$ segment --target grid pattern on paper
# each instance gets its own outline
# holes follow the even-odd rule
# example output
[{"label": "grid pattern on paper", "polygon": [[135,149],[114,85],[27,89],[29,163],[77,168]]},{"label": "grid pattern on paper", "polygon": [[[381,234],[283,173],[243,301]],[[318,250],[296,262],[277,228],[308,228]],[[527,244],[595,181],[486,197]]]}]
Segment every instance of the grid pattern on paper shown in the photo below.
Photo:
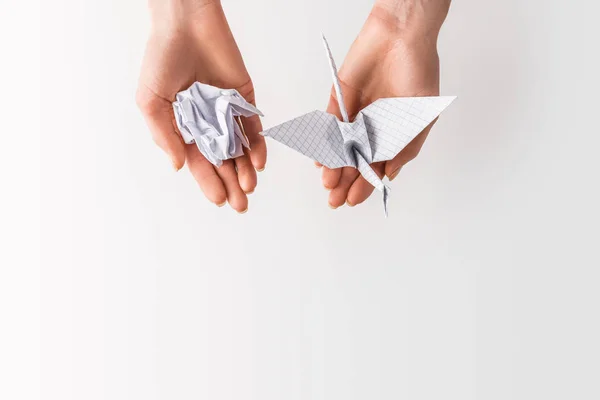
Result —
[{"label": "grid pattern on paper", "polygon": [[299,117],[267,130],[262,133],[265,136],[270,137],[307,156],[330,168],[338,168],[349,165],[345,159],[343,149],[343,139],[338,127],[338,120],[334,115],[321,111],[317,110]]},{"label": "grid pattern on paper", "polygon": [[373,162],[385,161],[393,158],[442,112],[455,98],[450,96],[437,97],[390,98],[379,99],[361,111],[364,116],[365,122],[373,152]]},{"label": "grid pattern on paper", "polygon": [[[378,100],[361,111],[354,123],[344,123],[332,115],[322,111],[314,111],[265,131],[263,135],[271,137],[330,168],[337,168],[345,166],[352,166],[351,159],[345,156],[345,152],[355,148],[366,158],[369,163],[389,160],[393,158],[446,108],[455,98],[454,97],[440,97],[390,98]],[[344,150],[345,144],[351,147]]]}]

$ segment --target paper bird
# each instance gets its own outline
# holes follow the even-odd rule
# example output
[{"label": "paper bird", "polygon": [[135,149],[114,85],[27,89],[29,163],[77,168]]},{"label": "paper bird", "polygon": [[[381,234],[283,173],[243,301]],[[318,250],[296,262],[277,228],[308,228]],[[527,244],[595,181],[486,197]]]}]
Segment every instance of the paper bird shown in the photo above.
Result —
[{"label": "paper bird", "polygon": [[221,165],[222,161],[243,155],[243,146],[249,148],[249,143],[241,125],[235,119],[240,116],[248,117],[262,114],[258,109],[248,102],[234,89],[224,89],[196,82],[188,89],[177,94],[173,106],[176,123],[186,144],[196,143],[199,150],[209,162],[217,166]]},{"label": "paper bird", "polygon": [[456,97],[404,97],[379,99],[359,112],[353,122],[350,122],[344,101],[335,63],[327,41],[323,35],[323,41],[329,62],[338,103],[343,120],[341,121],[335,116],[326,112],[317,110],[291,120],[262,132],[263,136],[270,137],[332,169],[348,166],[357,168],[368,182],[383,193],[384,212],[387,217],[387,202],[390,190],[375,173],[370,164],[392,159],[425,128],[453,101]]}]

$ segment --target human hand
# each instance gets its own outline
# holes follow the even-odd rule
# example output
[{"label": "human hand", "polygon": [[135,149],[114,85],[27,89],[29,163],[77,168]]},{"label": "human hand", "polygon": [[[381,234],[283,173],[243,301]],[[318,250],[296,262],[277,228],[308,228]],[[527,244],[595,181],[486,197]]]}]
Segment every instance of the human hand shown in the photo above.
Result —
[{"label": "human hand", "polygon": [[218,0],[149,0],[152,28],[143,63],[136,97],[136,101],[151,131],[153,139],[169,156],[175,170],[181,169],[187,160],[189,169],[205,195],[212,202],[221,207],[227,201],[233,209],[241,213],[246,212],[248,205],[247,195],[253,192],[257,183],[256,170],[263,171],[266,161],[266,147],[264,139],[260,134],[262,127],[259,117],[241,118],[242,124],[250,143],[251,151],[244,149],[245,154],[240,157],[224,161],[221,167],[215,167],[201,154],[195,144],[185,145],[176,126],[172,104],[177,93],[187,88],[196,81],[226,89],[236,89],[248,102],[255,104],[253,85]]},{"label": "human hand", "polygon": [[[450,4],[449,0],[428,1],[424,0],[378,0],[340,68],[339,75],[345,103],[351,121],[358,112],[379,98],[398,97],[439,96],[439,62],[436,45],[438,33],[445,18]],[[329,206],[336,209],[346,202],[350,206],[360,204],[370,196],[374,189],[359,173],[356,169],[349,167],[334,169],[323,167],[322,177],[323,185],[331,191],[329,195]],[[373,168],[381,179],[385,174],[392,181],[403,166],[417,156],[433,124],[432,123],[412,141],[393,160],[372,164]],[[339,106],[333,89],[327,111],[341,118]]]}]

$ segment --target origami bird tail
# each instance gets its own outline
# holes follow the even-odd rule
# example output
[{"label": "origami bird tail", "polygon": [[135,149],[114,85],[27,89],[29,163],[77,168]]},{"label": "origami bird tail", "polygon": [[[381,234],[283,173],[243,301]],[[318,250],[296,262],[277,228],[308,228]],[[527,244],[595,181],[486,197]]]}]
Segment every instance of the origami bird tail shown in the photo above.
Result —
[{"label": "origami bird tail", "polygon": [[389,194],[390,196],[391,189],[387,186],[382,181],[372,168],[368,162],[358,151],[355,151],[355,155],[357,163],[357,167],[362,176],[372,185],[377,189],[383,193],[383,198],[384,212],[386,217],[388,216],[387,205]]}]

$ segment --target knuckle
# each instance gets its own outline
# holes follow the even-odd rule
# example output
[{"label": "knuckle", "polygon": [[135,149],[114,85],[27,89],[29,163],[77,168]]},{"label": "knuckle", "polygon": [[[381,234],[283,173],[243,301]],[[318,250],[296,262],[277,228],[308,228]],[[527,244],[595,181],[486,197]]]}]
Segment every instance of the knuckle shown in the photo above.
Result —
[{"label": "knuckle", "polygon": [[255,102],[255,91],[252,80],[249,78],[246,82],[236,88],[236,89],[244,99],[250,103],[254,104]]}]

